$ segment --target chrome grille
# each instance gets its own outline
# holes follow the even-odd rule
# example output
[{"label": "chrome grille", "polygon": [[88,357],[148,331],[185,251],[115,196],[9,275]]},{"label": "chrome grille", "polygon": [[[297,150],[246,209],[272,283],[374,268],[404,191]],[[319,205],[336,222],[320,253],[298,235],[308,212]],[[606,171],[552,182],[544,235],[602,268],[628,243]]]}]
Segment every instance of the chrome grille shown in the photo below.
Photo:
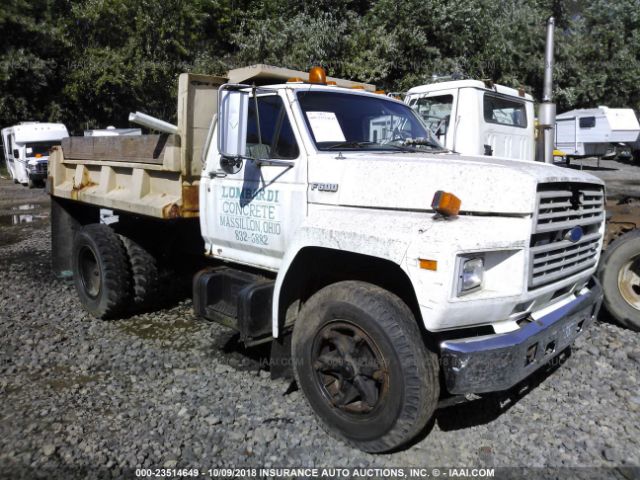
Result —
[{"label": "chrome grille", "polygon": [[[604,193],[602,187],[593,184],[573,183],[551,183],[538,185],[537,208],[534,217],[534,226],[530,248],[530,265],[529,288],[536,288],[557,281],[596,265],[601,239],[601,227],[605,218],[604,207]],[[576,243],[566,238],[568,232],[575,227],[581,227],[583,234]]]}]

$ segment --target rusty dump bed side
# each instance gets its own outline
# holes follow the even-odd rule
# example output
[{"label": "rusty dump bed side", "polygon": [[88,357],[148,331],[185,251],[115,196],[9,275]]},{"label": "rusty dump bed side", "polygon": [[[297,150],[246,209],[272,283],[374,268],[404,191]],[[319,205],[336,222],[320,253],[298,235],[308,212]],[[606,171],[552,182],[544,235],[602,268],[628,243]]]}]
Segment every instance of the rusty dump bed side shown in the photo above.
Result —
[{"label": "rusty dump bed side", "polygon": [[63,141],[61,146],[54,151],[49,160],[49,188],[52,196],[74,200],[107,208],[160,218],[198,218],[199,181],[202,164],[202,155],[213,116],[217,111],[217,89],[225,82],[226,78],[203,75],[182,74],[179,79],[178,106],[178,133],[174,135],[165,134],[155,135],[99,137],[71,137]]}]

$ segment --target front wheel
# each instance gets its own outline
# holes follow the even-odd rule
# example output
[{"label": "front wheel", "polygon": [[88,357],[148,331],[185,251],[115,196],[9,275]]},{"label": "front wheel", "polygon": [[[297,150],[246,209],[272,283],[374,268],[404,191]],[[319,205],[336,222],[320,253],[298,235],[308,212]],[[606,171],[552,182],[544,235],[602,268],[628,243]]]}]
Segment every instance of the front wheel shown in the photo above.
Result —
[{"label": "front wheel", "polygon": [[81,302],[86,310],[96,318],[115,318],[125,311],[131,300],[130,290],[131,286],[127,253],[121,239],[109,226],[101,224],[90,224],[81,228],[75,235],[72,252],[72,264],[75,286]]},{"label": "front wheel", "polygon": [[357,281],[344,281],[325,287],[310,298],[301,310],[293,330],[292,351],[296,380],[314,411],[327,431],[335,437],[367,452],[382,452],[392,450],[409,442],[424,428],[435,410],[439,396],[438,364],[437,356],[426,348],[416,321],[410,309],[395,295],[377,286]]},{"label": "front wheel", "polygon": [[607,311],[621,324],[635,331],[640,331],[640,228],[626,233],[610,244],[602,257],[599,269],[599,276],[604,294],[604,305]]}]

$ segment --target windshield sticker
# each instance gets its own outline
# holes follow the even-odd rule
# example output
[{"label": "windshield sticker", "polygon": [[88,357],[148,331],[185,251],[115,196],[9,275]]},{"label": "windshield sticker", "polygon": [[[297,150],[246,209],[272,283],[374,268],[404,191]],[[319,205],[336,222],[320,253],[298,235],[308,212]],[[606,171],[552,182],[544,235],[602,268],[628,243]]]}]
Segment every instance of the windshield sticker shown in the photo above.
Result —
[{"label": "windshield sticker", "polygon": [[346,141],[345,137],[337,118],[334,112],[308,111],[306,114],[315,138],[316,142],[342,142]]}]

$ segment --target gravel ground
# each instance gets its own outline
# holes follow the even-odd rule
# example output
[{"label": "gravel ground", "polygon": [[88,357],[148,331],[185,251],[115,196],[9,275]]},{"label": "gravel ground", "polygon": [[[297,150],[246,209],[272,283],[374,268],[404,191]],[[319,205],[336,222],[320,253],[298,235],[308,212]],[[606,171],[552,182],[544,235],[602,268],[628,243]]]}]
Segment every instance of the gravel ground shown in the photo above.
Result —
[{"label": "gravel ground", "polygon": [[626,195],[630,195],[640,197],[640,165],[631,161],[601,160],[599,166],[597,159],[593,158],[571,160],[570,168],[577,169],[581,169],[597,176],[606,182],[607,186],[607,195],[610,197],[618,197]]},{"label": "gravel ground", "polygon": [[[194,317],[189,299],[169,309],[117,321],[96,321],[83,312],[72,285],[54,278],[49,267],[48,199],[42,190],[30,190],[0,179],[0,419],[0,478],[31,478],[56,474],[61,478],[132,477],[134,468],[292,467],[487,466],[619,467],[640,465],[640,335],[603,321],[597,323],[575,344],[571,356],[551,374],[536,375],[525,394],[509,397],[490,397],[439,410],[428,432],[413,446],[393,454],[370,456],[330,439],[317,424],[296,386],[287,380],[271,380],[264,366],[266,349],[243,349],[229,330]],[[607,475],[619,475],[620,470],[606,470]]]}]

